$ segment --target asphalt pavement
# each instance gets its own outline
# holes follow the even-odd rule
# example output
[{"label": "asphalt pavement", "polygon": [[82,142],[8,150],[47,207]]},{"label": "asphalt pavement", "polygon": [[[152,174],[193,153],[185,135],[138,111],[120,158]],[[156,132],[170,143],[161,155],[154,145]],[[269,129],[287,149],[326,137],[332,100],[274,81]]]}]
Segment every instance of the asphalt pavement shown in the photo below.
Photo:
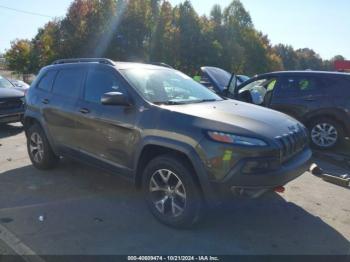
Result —
[{"label": "asphalt pavement", "polygon": [[[283,195],[273,193],[256,200],[238,199],[227,201],[220,207],[206,211],[208,214],[203,222],[191,230],[175,230],[158,223],[147,210],[141,193],[128,182],[117,176],[68,160],[63,160],[56,169],[49,171],[38,171],[31,164],[27,155],[23,131],[20,125],[0,126],[0,253],[4,254],[16,252],[25,255],[102,255],[115,255],[198,254],[220,255],[227,254],[267,254],[282,255],[299,254],[328,255],[337,254],[350,255],[350,190],[324,181],[308,172],[286,186],[286,191]],[[335,166],[328,165],[327,168],[330,173]]]}]

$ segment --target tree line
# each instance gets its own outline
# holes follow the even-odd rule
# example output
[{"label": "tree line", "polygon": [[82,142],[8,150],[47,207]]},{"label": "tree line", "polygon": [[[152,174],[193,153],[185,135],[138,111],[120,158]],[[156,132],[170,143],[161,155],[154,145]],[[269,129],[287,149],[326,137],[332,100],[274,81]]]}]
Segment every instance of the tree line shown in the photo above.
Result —
[{"label": "tree line", "polygon": [[118,61],[163,62],[194,76],[202,65],[219,66],[228,71],[249,75],[279,70],[302,70],[306,69],[321,70],[332,70],[334,59],[345,59],[341,56],[337,56],[330,60],[323,60],[313,49],[305,48],[296,50],[291,46],[282,44],[272,45],[267,35],[255,29],[253,22],[248,12],[239,0],[233,0],[227,7],[223,8],[217,4],[213,6],[209,15],[200,16],[194,9],[191,2],[187,0],[173,7],[167,0],[74,0],[71,4],[65,17],[60,19],[54,19],[39,29],[37,35],[32,39],[18,39],[12,42],[10,48],[4,55],[8,67],[15,72],[25,74],[35,74],[43,67],[57,59],[79,57],[105,57]]}]

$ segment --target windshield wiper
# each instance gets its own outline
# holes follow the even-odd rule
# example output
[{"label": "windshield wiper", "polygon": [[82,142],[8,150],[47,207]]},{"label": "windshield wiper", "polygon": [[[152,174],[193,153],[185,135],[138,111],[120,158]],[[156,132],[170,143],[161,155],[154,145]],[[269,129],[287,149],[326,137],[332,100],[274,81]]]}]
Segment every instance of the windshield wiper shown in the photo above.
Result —
[{"label": "windshield wiper", "polygon": [[185,103],[175,101],[171,101],[171,100],[169,101],[159,101],[153,102],[154,104],[161,105],[180,105]]},{"label": "windshield wiper", "polygon": [[197,103],[212,102],[219,101],[221,100],[213,99],[200,99],[202,100],[198,100],[188,101],[193,103]]},{"label": "windshield wiper", "polygon": [[182,105],[196,103],[212,102],[219,101],[221,100],[213,99],[201,99],[199,100],[195,100],[179,101],[175,101],[171,100],[167,101],[163,101],[153,102],[154,104],[161,105]]}]

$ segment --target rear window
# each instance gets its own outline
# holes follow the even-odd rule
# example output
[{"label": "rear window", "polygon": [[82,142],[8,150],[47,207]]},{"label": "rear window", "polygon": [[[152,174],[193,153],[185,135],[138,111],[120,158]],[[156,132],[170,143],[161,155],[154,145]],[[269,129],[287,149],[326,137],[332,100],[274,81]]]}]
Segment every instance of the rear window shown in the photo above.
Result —
[{"label": "rear window", "polygon": [[69,97],[75,98],[79,97],[80,89],[84,75],[84,70],[82,69],[63,69],[65,70],[60,70],[57,75],[55,82],[54,81],[53,93],[64,96]]},{"label": "rear window", "polygon": [[48,71],[41,79],[38,85],[37,86],[39,89],[47,91],[51,91],[52,87],[57,71]]}]

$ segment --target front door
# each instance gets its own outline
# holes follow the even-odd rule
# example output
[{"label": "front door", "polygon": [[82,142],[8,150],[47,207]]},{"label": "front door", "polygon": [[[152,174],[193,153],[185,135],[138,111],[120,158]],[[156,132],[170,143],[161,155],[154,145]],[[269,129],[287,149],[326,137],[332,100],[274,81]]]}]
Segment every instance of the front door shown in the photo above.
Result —
[{"label": "front door", "polygon": [[131,168],[132,164],[131,161],[136,141],[136,137],[138,133],[135,127],[135,122],[137,115],[137,108],[133,106],[114,106],[101,104],[101,98],[105,93],[112,92],[119,92],[130,96],[128,89],[123,79],[111,68],[105,67],[101,68],[97,67],[91,67],[88,71],[84,90],[82,98],[79,102],[78,108],[79,116],[77,120],[77,127],[79,134],[79,147],[82,152],[90,156],[107,163],[123,169]]}]

